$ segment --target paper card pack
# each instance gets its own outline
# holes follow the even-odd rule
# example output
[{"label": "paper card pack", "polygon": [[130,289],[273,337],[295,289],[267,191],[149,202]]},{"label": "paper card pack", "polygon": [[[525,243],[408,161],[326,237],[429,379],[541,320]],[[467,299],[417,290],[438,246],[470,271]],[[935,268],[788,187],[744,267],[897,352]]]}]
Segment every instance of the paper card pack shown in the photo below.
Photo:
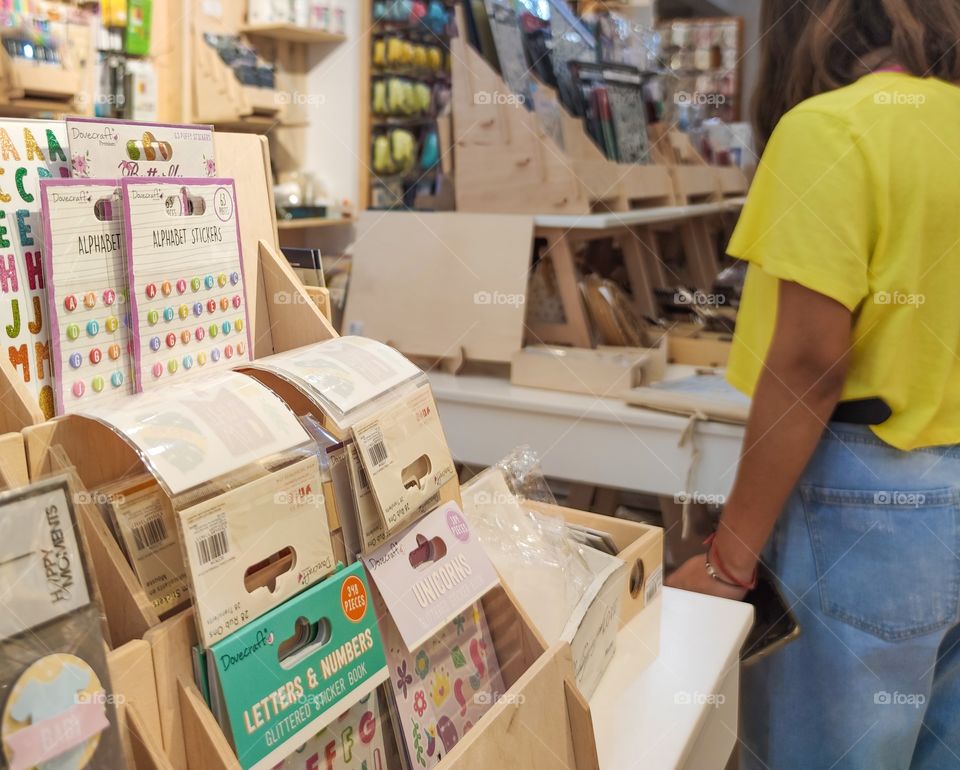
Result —
[{"label": "paper card pack", "polygon": [[73,513],[70,490],[65,479],[53,479],[0,497],[0,596],[4,609],[0,616],[0,752],[0,764],[9,768],[126,767],[106,660],[99,608],[91,595]]},{"label": "paper card pack", "polygon": [[213,127],[208,125],[181,125],[154,123],[144,123],[96,118],[69,118],[66,123],[73,178],[118,179],[122,177],[216,177]]},{"label": "paper card pack", "polygon": [[214,645],[208,658],[211,666],[211,698],[216,692],[225,730],[231,738],[243,770],[270,770],[305,741],[373,691],[388,676],[381,638],[362,564],[356,563],[302,592],[249,625]]},{"label": "paper card pack", "polygon": [[0,496],[0,605],[5,609],[0,614],[0,639],[23,632],[89,604],[92,600],[87,581],[67,483],[43,482],[20,492]]},{"label": "paper card pack", "polygon": [[22,120],[0,120],[0,232],[0,326],[5,332],[2,353],[34,396],[46,418],[54,417],[55,409],[49,328],[43,268],[43,227],[39,182],[45,178],[65,178],[69,176],[65,123],[60,121]]},{"label": "paper card pack", "polygon": [[376,415],[357,422],[352,431],[378,505],[386,530],[391,532],[409,522],[413,515],[451,479],[455,478],[456,473],[439,418],[432,392],[427,383],[386,407]]},{"label": "paper card pack", "polygon": [[[312,455],[284,468],[179,512],[181,538],[193,589],[195,613],[201,642],[208,647],[251,622],[334,570],[333,552],[323,499],[318,457]],[[269,577],[266,584],[255,587],[253,571],[260,564]]]},{"label": "paper card pack", "polygon": [[196,375],[204,371],[232,366],[251,359],[251,345],[238,216],[233,179],[183,178],[175,182],[140,179],[123,179],[125,235],[130,289],[131,330],[138,392],[166,386],[170,381]]},{"label": "paper card pack", "polygon": [[429,769],[437,765],[499,699],[505,691],[499,664],[482,606],[476,602],[454,617],[423,645],[408,649],[391,618],[386,616],[383,628],[398,733],[402,734],[409,767],[415,770]]},{"label": "paper card pack", "polygon": [[344,336],[277,354],[256,361],[251,366],[271,372],[298,386],[329,411],[332,406],[334,413],[330,415],[342,429],[345,416],[402,384],[422,375],[421,370],[392,348],[377,341],[361,337]]},{"label": "paper card pack", "polygon": [[499,582],[496,571],[458,506],[452,502],[441,506],[398,535],[392,536],[378,549],[363,559],[407,646],[412,649],[420,645]]},{"label": "paper card pack", "polygon": [[385,748],[384,727],[385,714],[381,714],[377,692],[365,697],[277,765],[273,770],[387,770],[387,756]]},{"label": "paper card pack", "polygon": [[190,598],[190,587],[180,543],[177,519],[170,501],[153,477],[141,477],[133,483],[119,484],[100,490],[111,524],[137,577],[157,613],[161,616],[185,604]]},{"label": "paper card pack", "polygon": [[97,401],[114,401],[134,392],[129,322],[126,258],[122,228],[122,208],[119,188],[114,185],[77,180],[42,180],[40,186],[43,214],[44,270],[49,317],[56,410],[59,415],[75,411],[79,405]]},{"label": "paper card pack", "polygon": [[137,449],[150,469],[172,497],[267,457],[281,453],[309,442],[309,436],[283,401],[253,378],[227,371],[170,384],[167,388],[136,396],[114,405],[90,408],[83,413],[107,425]]}]

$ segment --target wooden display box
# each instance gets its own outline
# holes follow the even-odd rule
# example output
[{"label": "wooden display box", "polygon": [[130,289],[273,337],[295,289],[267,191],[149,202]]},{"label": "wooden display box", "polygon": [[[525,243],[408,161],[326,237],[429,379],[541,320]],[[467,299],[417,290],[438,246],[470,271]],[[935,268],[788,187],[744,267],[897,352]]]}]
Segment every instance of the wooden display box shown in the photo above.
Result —
[{"label": "wooden display box", "polygon": [[[285,259],[279,256],[266,138],[250,135],[217,133],[216,138],[217,154],[223,174],[236,180],[247,297],[254,342],[254,354],[257,358],[337,336],[335,331],[311,299]],[[83,489],[95,490],[144,466],[136,452],[104,425],[78,416],[66,416],[45,422],[31,395],[5,362],[0,360],[0,396],[8,409],[0,412],[0,430],[23,430],[29,478],[38,479],[57,471],[73,468]],[[96,507],[90,501],[76,503],[77,517],[90,551],[93,571],[106,601],[109,640],[114,648],[141,636],[160,620]]]},{"label": "wooden display box", "polygon": [[665,371],[667,354],[666,344],[651,348],[615,347],[580,348],[536,345],[526,347],[515,353],[511,362],[510,380],[514,385],[603,397],[619,398],[627,389],[662,380]]},{"label": "wooden display box", "polygon": [[29,479],[27,471],[24,443],[22,435],[18,433],[0,434],[0,491],[14,489],[27,484]]},{"label": "wooden display box", "polygon": [[683,324],[678,324],[667,333],[667,353],[669,363],[711,368],[726,368],[732,346],[732,335],[705,331]]},{"label": "wooden display box", "polygon": [[[438,770],[477,770],[495,767],[536,768],[540,770],[599,770],[590,708],[576,690],[569,646],[561,643],[548,649],[507,591],[499,586],[486,594],[482,601],[507,692],[438,765]],[[239,770],[240,766],[223,732],[194,684],[191,649],[196,642],[196,627],[189,610],[150,629],[146,638],[153,650],[164,750],[174,768],[181,770]]]},{"label": "wooden display box", "polygon": [[163,750],[160,714],[152,647],[145,640],[135,640],[107,653],[107,661],[114,695],[116,695],[122,740],[135,770],[173,770],[173,766]]}]

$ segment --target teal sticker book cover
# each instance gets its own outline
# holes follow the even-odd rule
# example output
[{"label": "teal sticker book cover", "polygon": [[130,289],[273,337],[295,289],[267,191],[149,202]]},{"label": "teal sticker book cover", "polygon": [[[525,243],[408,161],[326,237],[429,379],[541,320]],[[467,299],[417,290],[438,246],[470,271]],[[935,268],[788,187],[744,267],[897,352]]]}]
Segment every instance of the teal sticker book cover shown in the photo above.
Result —
[{"label": "teal sticker book cover", "polygon": [[272,767],[385,681],[388,675],[384,650],[363,566],[358,562],[306,590],[212,647],[208,657],[218,681],[225,730],[231,738],[242,767],[246,770],[264,770]]}]

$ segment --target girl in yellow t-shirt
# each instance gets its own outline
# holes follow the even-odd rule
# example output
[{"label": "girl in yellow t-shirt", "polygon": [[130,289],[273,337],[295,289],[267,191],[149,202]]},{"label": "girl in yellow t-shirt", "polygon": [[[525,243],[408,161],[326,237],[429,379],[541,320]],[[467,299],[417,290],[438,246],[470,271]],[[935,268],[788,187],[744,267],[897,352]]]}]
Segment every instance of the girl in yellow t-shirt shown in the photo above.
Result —
[{"label": "girl in yellow t-shirt", "polygon": [[728,252],[750,263],[727,377],[754,399],[735,483],[708,554],[688,560],[667,583],[738,600],[754,582],[761,553],[802,627],[798,639],[744,672],[741,768],[802,769],[833,768],[943,768],[960,766],[960,87],[960,0],[766,0],[765,54],[755,118],[764,153]]}]

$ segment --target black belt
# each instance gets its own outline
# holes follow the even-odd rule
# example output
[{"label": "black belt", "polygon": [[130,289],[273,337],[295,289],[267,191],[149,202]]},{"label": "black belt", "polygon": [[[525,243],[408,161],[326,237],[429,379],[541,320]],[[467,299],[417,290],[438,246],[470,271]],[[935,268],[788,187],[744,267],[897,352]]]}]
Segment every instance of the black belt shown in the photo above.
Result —
[{"label": "black belt", "polygon": [[868,426],[881,424],[892,416],[892,410],[882,398],[867,398],[850,401],[846,401],[839,403],[831,417],[831,421]]}]

